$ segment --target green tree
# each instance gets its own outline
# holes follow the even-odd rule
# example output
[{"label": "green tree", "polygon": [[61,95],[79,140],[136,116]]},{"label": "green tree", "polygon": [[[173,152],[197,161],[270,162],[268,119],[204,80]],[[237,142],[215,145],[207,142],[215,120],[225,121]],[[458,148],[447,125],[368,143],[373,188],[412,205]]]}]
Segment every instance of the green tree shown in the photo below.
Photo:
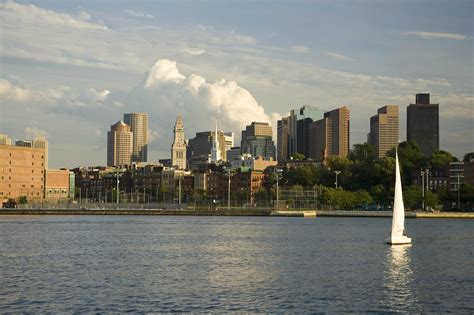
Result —
[{"label": "green tree", "polygon": [[435,151],[432,155],[429,162],[432,167],[439,169],[444,167],[454,160],[453,156],[449,152],[441,150],[437,151]]},{"label": "green tree", "polygon": [[19,204],[27,204],[28,202],[27,196],[20,196],[19,199]]},{"label": "green tree", "polygon": [[436,209],[437,205],[438,207],[439,202],[437,194],[429,190],[425,192],[425,205],[426,209]]},{"label": "green tree", "polygon": [[[417,174],[420,169],[426,168],[427,164],[427,160],[420,149],[418,145],[413,141],[409,141],[407,142],[403,142],[398,145],[398,154],[401,171],[402,182],[404,186],[412,185],[412,179],[416,173]],[[388,155],[393,158],[395,158],[395,148],[393,148]]]},{"label": "green tree", "polygon": [[415,210],[413,209],[419,208],[421,207],[422,197],[422,192],[421,187],[416,185],[406,187],[403,191],[403,194],[404,204],[406,208]]},{"label": "green tree", "polygon": [[469,161],[474,160],[474,152],[468,152],[470,153],[466,153],[463,158],[463,161],[466,162],[471,162]]},{"label": "green tree", "polygon": [[292,159],[295,160],[305,160],[305,155],[301,154],[302,153],[295,152],[294,154],[293,152]]},{"label": "green tree", "polygon": [[355,144],[349,154],[349,159],[353,161],[369,162],[370,163],[374,161],[377,157],[374,147],[371,144],[365,143],[361,144]]}]

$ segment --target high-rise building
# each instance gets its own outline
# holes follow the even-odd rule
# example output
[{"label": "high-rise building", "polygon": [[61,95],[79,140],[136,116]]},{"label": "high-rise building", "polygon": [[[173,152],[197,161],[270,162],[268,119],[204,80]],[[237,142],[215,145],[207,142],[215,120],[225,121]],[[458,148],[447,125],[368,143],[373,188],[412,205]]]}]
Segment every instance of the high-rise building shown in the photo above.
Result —
[{"label": "high-rise building", "polygon": [[[279,121],[278,123],[281,128],[281,141],[280,138],[280,133],[277,133],[277,147],[281,147],[282,151],[278,153],[287,159],[295,153],[299,153],[308,157],[310,148],[309,135],[309,125],[314,121],[322,119],[324,114],[324,111],[315,106],[305,105],[298,109],[291,110],[289,116]],[[285,141],[287,145],[283,145]],[[281,161],[282,158],[278,157]]]},{"label": "high-rise building", "polygon": [[407,141],[413,141],[417,143],[424,155],[428,157],[432,155],[433,152],[439,150],[439,104],[430,104],[430,93],[423,93],[421,94],[416,94],[416,104],[410,104],[407,108]]},{"label": "high-rise building", "polygon": [[124,115],[124,122],[129,125],[133,134],[133,143],[132,158],[132,162],[147,162],[148,133],[148,115],[145,113],[129,113]]},{"label": "high-rise building", "polygon": [[130,127],[121,120],[116,123],[117,124],[112,125],[110,130],[107,135],[107,166],[116,166],[129,165],[131,164],[131,160],[133,144],[133,134]]},{"label": "high-rise building", "polygon": [[11,145],[12,143],[12,139],[8,137],[8,136],[4,134],[0,134],[0,145]]},{"label": "high-rise building", "polygon": [[370,118],[370,131],[368,137],[368,141],[374,148],[378,158],[382,158],[386,156],[389,150],[398,145],[399,135],[399,109],[397,105],[386,105],[386,106],[379,108],[377,114]]},{"label": "high-rise building", "polygon": [[350,115],[349,110],[346,106],[324,113],[324,118],[311,123],[309,133],[309,157],[316,160],[323,160],[329,156],[348,156],[350,145],[350,138],[349,134],[350,128]]},{"label": "high-rise building", "polygon": [[48,161],[49,143],[47,139],[45,137],[41,136],[37,136],[32,142],[32,147],[39,148],[43,148],[44,150],[44,160],[45,168],[48,169]]},{"label": "high-rise building", "polygon": [[288,159],[288,152],[289,146],[288,148],[289,136],[289,117],[285,117],[283,118],[277,122],[277,157],[278,161],[283,161]]},{"label": "high-rise building", "polygon": [[225,146],[225,150],[226,152],[232,148],[233,146],[234,148],[234,136],[233,132],[225,132],[224,134]]},{"label": "high-rise building", "polygon": [[182,170],[186,169],[186,146],[187,148],[184,132],[184,127],[181,115],[178,115],[175,125],[174,130],[174,139],[171,150],[171,154],[172,166]]},{"label": "high-rise building", "polygon": [[258,122],[252,122],[251,125],[246,126],[246,129],[242,131],[241,148],[241,154],[250,154],[256,158],[261,156],[265,159],[276,159],[276,152],[274,143],[272,139],[272,127],[268,123]]}]

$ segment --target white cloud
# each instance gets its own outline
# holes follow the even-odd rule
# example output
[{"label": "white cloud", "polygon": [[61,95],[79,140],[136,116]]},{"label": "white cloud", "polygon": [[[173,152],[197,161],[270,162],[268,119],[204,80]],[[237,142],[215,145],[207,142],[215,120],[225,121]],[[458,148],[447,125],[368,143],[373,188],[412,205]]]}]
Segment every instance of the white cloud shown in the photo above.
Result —
[{"label": "white cloud", "polygon": [[63,97],[63,92],[59,90],[49,88],[44,90],[38,89],[27,88],[22,86],[13,84],[9,81],[4,79],[0,79],[0,99],[7,101],[10,101],[24,103],[28,102],[33,103],[50,103],[55,102],[59,99]]},{"label": "white cloud", "polygon": [[186,48],[182,50],[182,51],[192,55],[201,55],[205,53],[206,51],[207,50],[196,48]]},{"label": "white cloud", "polygon": [[154,16],[150,14],[139,11],[129,10],[131,9],[127,9],[123,12],[129,15],[134,17],[138,17],[143,18],[141,17],[148,18],[154,18]]},{"label": "white cloud", "polygon": [[12,19],[16,19],[16,23],[30,23],[49,24],[53,24],[59,27],[65,27],[81,29],[93,29],[108,30],[107,26],[102,24],[89,22],[83,19],[84,15],[83,14],[81,19],[77,19],[67,14],[43,9],[34,5],[23,5],[10,1],[0,3],[0,13],[3,21]]},{"label": "white cloud", "polygon": [[453,33],[437,32],[405,32],[401,34],[418,37],[424,39],[444,39],[459,40],[463,40],[467,38],[465,35]]},{"label": "white cloud", "polygon": [[354,59],[348,57],[341,54],[332,52],[328,52],[327,54],[326,52],[326,56],[330,57],[337,60],[348,61],[354,61]]},{"label": "white cloud", "polygon": [[296,46],[291,46],[290,49],[292,52],[301,53],[309,53],[310,51],[310,50],[307,46],[299,45],[294,45]]},{"label": "white cloud", "polygon": [[40,136],[44,137],[48,137],[48,133],[46,131],[39,129],[36,127],[26,127],[24,130],[24,132],[26,139],[33,139]]},{"label": "white cloud", "polygon": [[186,129],[194,132],[212,129],[213,119],[218,119],[220,128],[240,134],[241,130],[252,121],[268,122],[274,124],[274,119],[281,117],[277,114],[267,115],[263,107],[259,105],[253,95],[247,90],[238,85],[237,82],[221,79],[209,84],[204,77],[194,74],[187,76],[180,73],[174,61],[164,59],[160,59],[152,66],[143,88],[138,88],[134,90],[128,101],[147,108],[159,117],[159,121],[157,133],[161,135],[171,133],[175,118],[178,113],[183,113]]}]

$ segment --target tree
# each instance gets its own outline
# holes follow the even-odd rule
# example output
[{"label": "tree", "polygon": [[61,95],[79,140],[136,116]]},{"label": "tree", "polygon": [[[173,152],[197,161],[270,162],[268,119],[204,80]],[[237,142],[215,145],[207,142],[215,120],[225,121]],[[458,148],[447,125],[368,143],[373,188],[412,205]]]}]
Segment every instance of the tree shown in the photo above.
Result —
[{"label": "tree", "polygon": [[[412,175],[416,173],[420,170],[426,168],[427,164],[427,160],[420,149],[418,145],[413,141],[409,141],[407,142],[403,142],[398,145],[398,154],[401,171],[402,182],[404,186],[412,185]],[[390,157],[395,158],[395,148],[393,148],[388,154]]]},{"label": "tree", "polygon": [[454,160],[453,156],[449,152],[441,150],[437,151],[435,151],[432,155],[429,162],[432,167],[439,169],[449,165],[450,162],[454,161]]},{"label": "tree", "polygon": [[404,189],[403,194],[404,204],[406,208],[413,209],[419,208],[421,206],[422,198],[422,194],[421,187],[414,185],[410,186],[409,186]]},{"label": "tree", "polygon": [[426,209],[435,209],[439,203],[438,196],[433,192],[429,190],[425,192],[425,205]]},{"label": "tree", "polygon": [[355,144],[349,154],[349,159],[353,161],[369,162],[369,163],[374,161],[377,158],[374,147],[370,144],[366,143],[363,144]]},{"label": "tree", "polygon": [[301,154],[302,153],[295,152],[294,154],[293,152],[292,159],[295,160],[305,160],[305,155]]},{"label": "tree", "polygon": [[27,196],[20,196],[19,199],[19,204],[26,204],[28,203]]},{"label": "tree", "polygon": [[466,153],[463,158],[463,161],[466,162],[471,162],[469,161],[474,160],[474,152],[468,152],[470,153]]}]

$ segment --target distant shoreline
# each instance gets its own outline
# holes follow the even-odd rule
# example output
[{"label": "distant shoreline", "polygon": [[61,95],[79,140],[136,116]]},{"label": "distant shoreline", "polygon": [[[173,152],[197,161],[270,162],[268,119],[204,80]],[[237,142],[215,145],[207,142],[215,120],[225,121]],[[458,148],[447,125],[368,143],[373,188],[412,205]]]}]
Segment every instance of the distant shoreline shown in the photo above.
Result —
[{"label": "distant shoreline", "polygon": [[[292,217],[392,217],[392,211],[361,211],[339,210],[329,211],[307,210],[273,211],[270,209],[257,209],[249,208],[247,209],[231,209],[207,210],[171,209],[162,210],[154,209],[147,210],[141,209],[129,209],[125,210],[111,209],[101,209],[97,210],[91,209],[0,209],[0,215],[153,215],[196,216],[269,216]],[[408,211],[405,218],[438,218],[461,219],[474,219],[474,212],[418,212]]]}]

